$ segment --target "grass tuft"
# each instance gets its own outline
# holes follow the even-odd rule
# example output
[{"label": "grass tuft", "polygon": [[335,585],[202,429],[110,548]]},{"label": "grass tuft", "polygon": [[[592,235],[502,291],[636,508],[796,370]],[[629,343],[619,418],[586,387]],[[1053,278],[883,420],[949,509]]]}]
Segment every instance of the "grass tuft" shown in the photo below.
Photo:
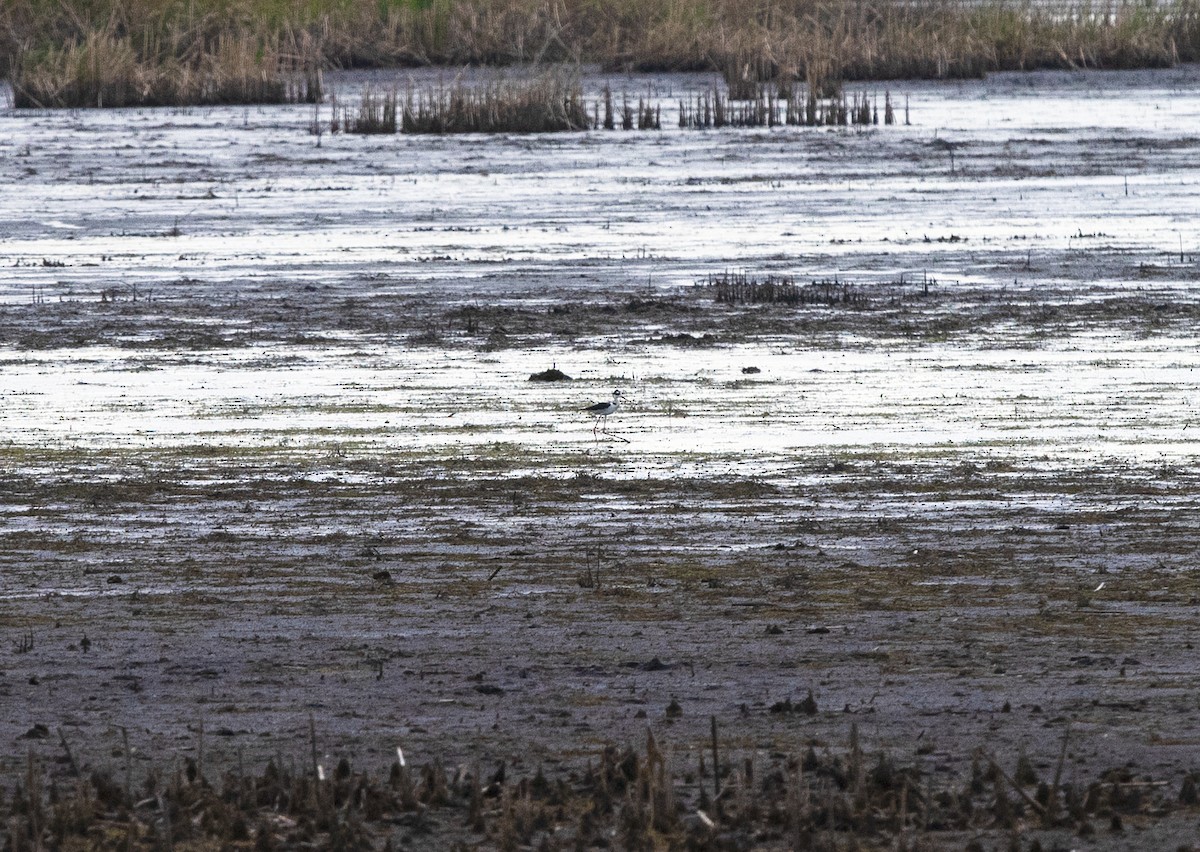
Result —
[{"label": "grass tuft", "polygon": [[475,87],[459,81],[449,87],[441,86],[425,91],[409,90],[402,110],[402,130],[406,133],[424,134],[465,133],[543,133],[586,129],[592,126],[578,77],[553,69],[530,80],[495,79]]}]

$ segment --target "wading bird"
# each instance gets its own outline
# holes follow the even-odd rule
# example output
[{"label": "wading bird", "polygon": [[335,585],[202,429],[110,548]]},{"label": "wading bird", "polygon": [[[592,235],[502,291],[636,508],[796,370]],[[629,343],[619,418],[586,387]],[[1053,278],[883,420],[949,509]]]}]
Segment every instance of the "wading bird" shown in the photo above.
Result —
[{"label": "wading bird", "polygon": [[607,434],[607,417],[617,411],[624,396],[621,390],[614,390],[611,401],[600,402],[581,409],[581,411],[589,413],[595,418],[593,431],[595,435],[602,422],[604,427],[601,431]]}]

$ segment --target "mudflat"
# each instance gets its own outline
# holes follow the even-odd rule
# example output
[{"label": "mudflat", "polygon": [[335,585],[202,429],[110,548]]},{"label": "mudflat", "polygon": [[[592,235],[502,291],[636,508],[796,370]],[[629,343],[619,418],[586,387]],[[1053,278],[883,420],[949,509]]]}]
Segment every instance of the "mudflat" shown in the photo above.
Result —
[{"label": "mudflat", "polygon": [[[397,792],[397,747],[410,768],[436,765],[452,791],[362,814],[357,845],[668,844],[840,848],[838,844],[1129,849],[1183,848],[1197,837],[1197,474],[1194,217],[1196,68],[1149,73],[1039,75],[893,87],[913,123],[869,131],[594,132],[548,137],[363,138],[306,134],[311,109],[0,113],[4,138],[0,280],[0,625],[0,786],[104,772],[122,778],[260,778],[267,763],[305,777],[345,764]],[[245,800],[249,822],[282,816],[244,839],[331,845],[334,835],[276,801]],[[614,817],[667,791],[672,816],[633,830]],[[632,80],[667,101],[707,84],[684,76]],[[534,777],[563,785],[539,822],[512,816],[538,798]],[[601,425],[579,410],[617,390],[627,402]],[[141,823],[163,833],[163,798],[137,797]],[[573,381],[530,382],[553,365]]]}]

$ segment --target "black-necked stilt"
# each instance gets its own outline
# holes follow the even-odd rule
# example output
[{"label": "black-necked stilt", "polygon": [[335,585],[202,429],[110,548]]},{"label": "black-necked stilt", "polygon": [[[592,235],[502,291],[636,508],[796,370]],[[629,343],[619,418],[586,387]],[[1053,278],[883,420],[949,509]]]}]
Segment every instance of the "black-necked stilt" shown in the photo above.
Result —
[{"label": "black-necked stilt", "polygon": [[603,420],[604,426],[603,432],[607,433],[607,417],[618,410],[620,402],[623,398],[623,393],[619,390],[614,390],[611,401],[600,402],[584,408],[580,410],[592,414],[595,419],[593,431],[595,435]]}]

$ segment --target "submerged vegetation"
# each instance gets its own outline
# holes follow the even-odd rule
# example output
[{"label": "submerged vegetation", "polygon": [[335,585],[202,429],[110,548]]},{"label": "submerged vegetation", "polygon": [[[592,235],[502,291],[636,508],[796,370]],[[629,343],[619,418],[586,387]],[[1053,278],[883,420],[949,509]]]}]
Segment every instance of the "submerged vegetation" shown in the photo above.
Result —
[{"label": "submerged vegetation", "polygon": [[1011,0],[886,2],[875,0],[863,3],[781,0],[760,4],[751,12],[735,1],[657,0],[600,4],[585,0],[263,0],[241,4],[220,0],[111,0],[52,2],[45,0],[15,0],[0,8],[0,73],[11,75],[17,106],[112,106],[138,104],[308,100],[320,97],[318,71],[325,67],[592,62],[611,68],[639,70],[720,70],[738,99],[751,98],[738,90],[768,81],[806,81],[818,94],[846,79],[974,76],[1005,69],[1163,66],[1200,57],[1200,7],[1192,0],[1153,5],[1126,2],[1041,4]]}]

